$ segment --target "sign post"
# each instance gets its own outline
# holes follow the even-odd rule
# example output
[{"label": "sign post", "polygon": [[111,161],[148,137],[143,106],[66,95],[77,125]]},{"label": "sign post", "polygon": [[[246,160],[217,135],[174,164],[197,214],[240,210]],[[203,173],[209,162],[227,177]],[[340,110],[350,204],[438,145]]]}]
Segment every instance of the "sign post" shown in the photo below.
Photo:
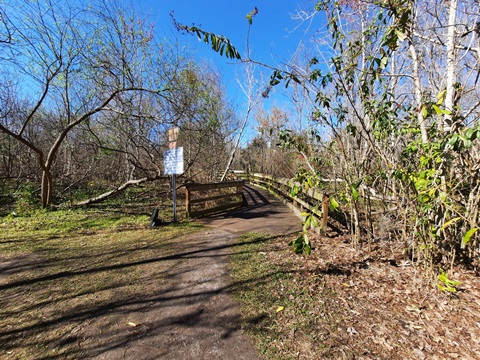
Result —
[{"label": "sign post", "polygon": [[175,127],[168,130],[169,150],[164,151],[164,173],[167,175],[172,175],[173,214],[173,222],[177,222],[176,185],[176,175],[180,175],[184,173],[183,162],[183,147],[176,147],[176,144],[178,136],[178,127]]}]

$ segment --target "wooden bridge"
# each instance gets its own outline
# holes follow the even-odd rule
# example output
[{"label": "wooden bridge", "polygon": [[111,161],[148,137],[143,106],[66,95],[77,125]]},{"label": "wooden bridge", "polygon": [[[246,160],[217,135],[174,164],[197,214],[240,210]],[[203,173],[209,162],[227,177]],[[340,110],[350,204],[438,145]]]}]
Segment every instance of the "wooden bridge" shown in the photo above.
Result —
[{"label": "wooden bridge", "polygon": [[[325,232],[327,228],[329,201],[329,197],[319,189],[311,188],[305,192],[301,191],[293,196],[290,190],[295,183],[288,179],[282,178],[275,178],[269,175],[255,173],[251,174],[234,171],[239,180],[214,183],[202,184],[194,183],[186,184],[186,211],[189,218],[208,217],[217,221],[222,217],[226,219],[234,217],[238,217],[246,219],[267,218],[269,214],[279,211],[278,204],[282,203],[288,206],[298,217],[303,218],[306,213],[314,214],[320,226],[320,230]],[[272,202],[270,194],[274,194],[276,198]],[[223,226],[228,226],[228,221],[223,221]],[[249,227],[253,226],[252,220]]]}]

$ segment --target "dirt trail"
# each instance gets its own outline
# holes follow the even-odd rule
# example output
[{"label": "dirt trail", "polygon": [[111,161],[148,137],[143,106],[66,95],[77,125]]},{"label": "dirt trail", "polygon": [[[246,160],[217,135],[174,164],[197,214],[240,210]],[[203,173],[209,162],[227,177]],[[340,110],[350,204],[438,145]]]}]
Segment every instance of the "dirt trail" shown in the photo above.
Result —
[{"label": "dirt trail", "polygon": [[[229,295],[228,256],[235,248],[235,238],[240,234],[247,232],[262,232],[274,235],[290,233],[301,230],[301,222],[289,209],[265,191],[249,187],[245,187],[246,206],[239,211],[201,220],[211,228],[183,241],[173,255],[156,270],[165,272],[165,281],[158,285],[157,296],[144,299],[134,299],[124,307],[95,318],[90,325],[81,331],[80,338],[90,339],[79,345],[86,358],[103,359],[236,359],[260,359],[251,340],[242,334],[240,313],[237,305]],[[156,271],[154,267],[148,271]]]}]

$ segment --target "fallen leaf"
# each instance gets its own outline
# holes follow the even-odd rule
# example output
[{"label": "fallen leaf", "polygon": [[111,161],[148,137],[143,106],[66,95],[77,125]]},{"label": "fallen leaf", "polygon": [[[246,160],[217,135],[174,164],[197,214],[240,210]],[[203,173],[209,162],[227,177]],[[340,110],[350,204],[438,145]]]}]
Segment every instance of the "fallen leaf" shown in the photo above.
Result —
[{"label": "fallen leaf", "polygon": [[347,328],[347,333],[351,335],[356,335],[359,333],[354,329],[356,328],[350,327]]},{"label": "fallen leaf", "polygon": [[424,360],[426,357],[424,353],[419,349],[414,349],[413,351],[417,359]]},{"label": "fallen leaf", "polygon": [[416,312],[420,313],[421,311],[418,307],[409,305],[407,305],[406,308],[407,311],[412,312]]},{"label": "fallen leaf", "polygon": [[128,322],[127,324],[132,327],[136,327],[138,325],[136,323],[132,322]]}]

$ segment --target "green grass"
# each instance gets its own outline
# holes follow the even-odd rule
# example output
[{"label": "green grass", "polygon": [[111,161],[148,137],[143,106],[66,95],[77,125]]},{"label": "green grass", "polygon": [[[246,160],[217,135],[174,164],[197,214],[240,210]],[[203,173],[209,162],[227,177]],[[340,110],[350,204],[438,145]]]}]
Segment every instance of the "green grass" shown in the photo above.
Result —
[{"label": "green grass", "polygon": [[232,258],[232,278],[234,285],[234,295],[241,304],[243,320],[243,331],[253,337],[260,352],[270,359],[297,359],[300,351],[305,358],[315,358],[316,354],[321,354],[330,330],[334,329],[337,320],[334,306],[327,305],[336,297],[334,293],[324,285],[320,276],[305,276],[301,268],[302,259],[295,255],[287,245],[288,238],[274,238],[259,234],[249,234],[239,239],[240,249]]},{"label": "green grass", "polygon": [[93,210],[34,211],[27,216],[7,216],[0,219],[0,330],[0,358],[24,359],[57,358],[81,358],[79,350],[70,345],[67,336],[98,311],[117,306],[131,299],[149,295],[150,288],[162,281],[163,258],[179,249],[178,244],[183,239],[201,228],[196,224],[183,223],[151,228],[148,216]]}]

